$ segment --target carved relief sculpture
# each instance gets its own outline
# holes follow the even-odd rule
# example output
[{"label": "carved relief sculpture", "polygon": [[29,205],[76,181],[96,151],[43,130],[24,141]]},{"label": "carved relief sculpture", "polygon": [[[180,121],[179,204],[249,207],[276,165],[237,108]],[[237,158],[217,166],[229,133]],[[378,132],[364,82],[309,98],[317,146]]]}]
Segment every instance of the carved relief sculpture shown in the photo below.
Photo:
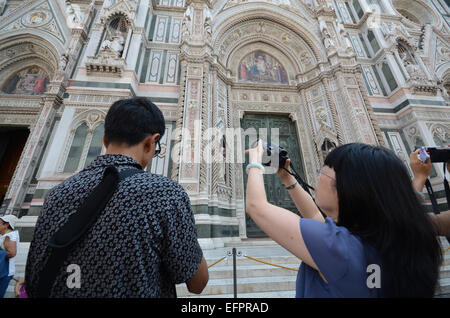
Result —
[{"label": "carved relief sculpture", "polygon": [[84,16],[82,12],[78,10],[75,10],[74,6],[72,5],[70,1],[66,1],[66,19],[67,25],[70,29],[77,28],[83,28]]}]

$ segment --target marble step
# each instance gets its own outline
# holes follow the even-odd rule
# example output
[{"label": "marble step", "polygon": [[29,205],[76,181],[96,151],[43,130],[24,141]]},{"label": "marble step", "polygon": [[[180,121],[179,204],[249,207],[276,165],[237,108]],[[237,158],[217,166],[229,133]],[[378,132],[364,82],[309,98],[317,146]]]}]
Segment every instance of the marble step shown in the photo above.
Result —
[{"label": "marble step", "polygon": [[[295,292],[296,276],[274,276],[270,277],[252,277],[238,278],[237,283],[237,290],[238,296],[241,294],[275,292]],[[201,297],[215,295],[219,296],[225,294],[233,294],[233,280],[231,277],[226,279],[214,279],[210,280],[200,296],[189,293],[185,284],[181,284],[176,286],[178,297],[183,297],[190,296]]]}]

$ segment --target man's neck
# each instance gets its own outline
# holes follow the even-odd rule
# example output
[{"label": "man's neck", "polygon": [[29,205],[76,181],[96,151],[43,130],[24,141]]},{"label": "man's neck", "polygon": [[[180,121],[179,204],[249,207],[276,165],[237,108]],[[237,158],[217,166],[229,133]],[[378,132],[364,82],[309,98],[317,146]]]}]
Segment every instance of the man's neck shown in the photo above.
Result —
[{"label": "man's neck", "polygon": [[113,154],[126,156],[131,158],[133,159],[141,165],[141,167],[143,166],[139,159],[138,155],[136,153],[133,148],[126,148],[114,146],[108,146],[106,150],[106,155],[113,155]]}]

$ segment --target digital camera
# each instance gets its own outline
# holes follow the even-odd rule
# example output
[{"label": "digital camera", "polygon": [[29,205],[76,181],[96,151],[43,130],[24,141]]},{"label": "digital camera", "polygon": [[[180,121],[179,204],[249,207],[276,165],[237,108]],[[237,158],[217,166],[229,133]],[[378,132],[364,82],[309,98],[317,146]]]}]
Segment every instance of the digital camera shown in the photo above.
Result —
[{"label": "digital camera", "polygon": [[[419,157],[424,163],[429,158],[430,158],[431,162],[435,163],[442,162],[449,162],[450,160],[450,147],[437,147],[431,146],[429,147],[421,147],[420,146],[421,150],[419,153]],[[420,147],[416,147],[416,149],[418,148]]]},{"label": "digital camera", "polygon": [[427,152],[431,155],[430,156],[431,162],[449,162],[450,160],[450,147],[426,147]]},{"label": "digital camera", "polygon": [[[287,159],[289,159],[287,151],[283,148],[282,147],[275,144],[269,143],[263,141],[262,144],[263,149],[263,153],[262,164],[265,166],[272,166],[272,159],[278,157],[278,168],[281,168],[285,166]],[[253,143],[251,147],[254,148],[258,145],[258,140]]]}]

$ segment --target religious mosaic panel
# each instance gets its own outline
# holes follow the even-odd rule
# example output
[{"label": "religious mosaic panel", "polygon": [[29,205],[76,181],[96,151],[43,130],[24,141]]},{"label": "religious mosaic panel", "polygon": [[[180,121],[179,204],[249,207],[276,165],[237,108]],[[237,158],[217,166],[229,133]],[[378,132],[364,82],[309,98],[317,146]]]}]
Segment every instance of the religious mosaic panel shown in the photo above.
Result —
[{"label": "religious mosaic panel", "polygon": [[48,74],[38,67],[33,66],[22,70],[18,72],[5,82],[6,83],[2,89],[3,92],[7,94],[14,94],[37,95],[41,95],[46,91],[46,87],[49,82],[49,78]]},{"label": "religious mosaic panel", "polygon": [[271,56],[261,51],[256,51],[244,58],[240,63],[238,73],[240,82],[260,83],[281,84],[288,84],[287,74],[285,70],[281,64],[275,59]]}]

